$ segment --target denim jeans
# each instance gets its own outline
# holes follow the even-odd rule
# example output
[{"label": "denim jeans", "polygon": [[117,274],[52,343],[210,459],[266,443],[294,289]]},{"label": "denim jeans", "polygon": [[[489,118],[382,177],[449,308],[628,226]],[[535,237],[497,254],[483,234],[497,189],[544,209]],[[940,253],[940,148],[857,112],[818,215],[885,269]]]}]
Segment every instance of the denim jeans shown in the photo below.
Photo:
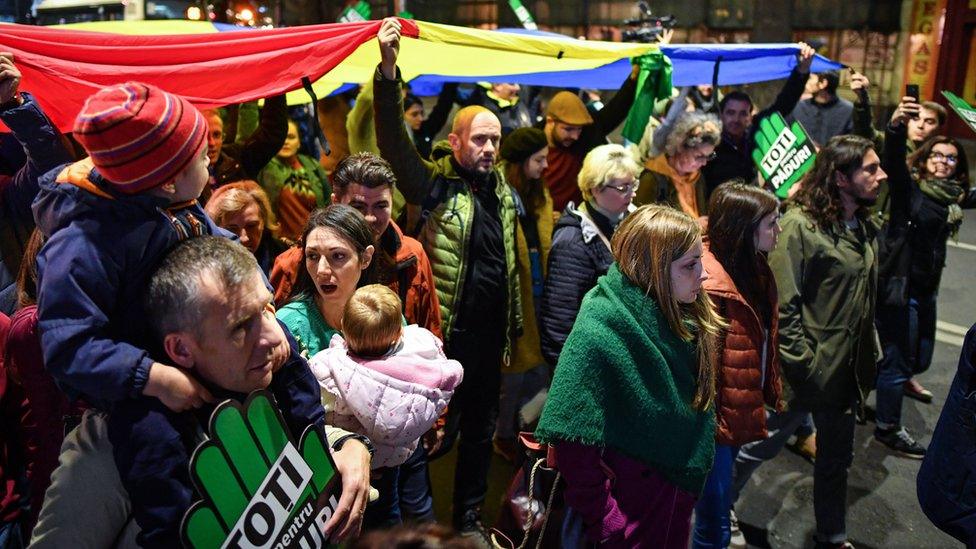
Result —
[{"label": "denim jeans", "polygon": [[12,522],[0,522],[0,548],[5,549],[23,549],[26,545],[24,538],[22,520],[19,519]]},{"label": "denim jeans", "polygon": [[732,467],[739,447],[716,444],[714,462],[701,495],[695,507],[695,522],[693,536],[693,548],[698,549],[723,549],[728,546],[731,538],[730,521],[730,511],[732,504]]},{"label": "denim jeans", "polygon": [[895,307],[881,305],[877,308],[876,324],[884,355],[878,365],[878,372],[876,382],[876,425],[882,429],[892,429],[900,426],[903,398],[903,384],[912,377],[915,363],[914,348],[910,341],[915,340],[910,320],[911,315],[909,306]]},{"label": "denim jeans", "polygon": [[815,433],[812,416],[808,413],[807,415],[799,426],[795,432],[796,436],[800,438],[805,438],[810,436]]},{"label": "denim jeans", "polygon": [[931,365],[934,351],[934,346],[937,318],[937,293],[918,295],[910,295],[909,302],[909,322],[913,337],[910,341],[915,345],[915,362],[913,366],[914,375],[920,374],[928,370]]},{"label": "denim jeans", "polygon": [[903,386],[912,376],[926,371],[931,364],[934,346],[937,294],[923,295],[910,295],[908,305],[901,307],[879,306],[876,316],[876,323],[883,350],[883,357],[879,365],[876,384],[877,392],[876,400],[877,412],[876,421],[879,428],[886,429],[900,427],[903,396]]},{"label": "denim jeans", "polygon": [[421,443],[418,448],[404,463],[399,466],[398,492],[401,514],[405,520],[417,522],[433,522],[435,518],[433,510],[432,493],[426,451]]},{"label": "denim jeans", "polygon": [[[846,499],[848,471],[853,459],[853,448],[855,419],[852,408],[818,411],[812,413],[817,433],[816,446],[817,456],[814,466],[814,504],[817,541],[828,543],[840,543],[846,541]],[[769,413],[767,420],[768,437],[764,440],[743,445],[735,459],[732,481],[732,503],[734,504],[751,475],[763,462],[776,456],[796,429],[809,411],[795,408],[783,413]]]},{"label": "denim jeans", "polygon": [[378,499],[368,504],[364,517],[364,527],[366,531],[386,528],[402,523],[404,518],[418,522],[433,521],[432,497],[425,450],[420,443],[417,449],[402,465],[382,469],[378,478],[370,482],[379,492]]}]

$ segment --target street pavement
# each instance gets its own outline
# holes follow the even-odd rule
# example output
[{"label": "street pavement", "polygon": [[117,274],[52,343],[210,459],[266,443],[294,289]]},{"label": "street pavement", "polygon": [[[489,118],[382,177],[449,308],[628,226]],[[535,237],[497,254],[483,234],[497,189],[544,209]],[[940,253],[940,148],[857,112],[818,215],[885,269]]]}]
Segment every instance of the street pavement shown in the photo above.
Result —
[{"label": "street pavement", "polygon": [[[848,497],[848,536],[856,548],[953,548],[963,546],[933,526],[922,513],[917,501],[915,479],[921,461],[896,456],[872,438],[874,424],[870,421],[856,428],[853,465],[850,471]],[[976,320],[976,211],[969,211],[960,231],[957,243],[950,242],[938,303],[939,330],[931,369],[917,378],[936,395],[932,405],[905,398],[902,422],[920,443],[928,444],[954,375],[963,335]],[[812,465],[788,450],[759,468],[740,498],[737,513],[751,547],[790,548],[811,548],[814,529]],[[868,403],[873,408],[873,394]]]}]

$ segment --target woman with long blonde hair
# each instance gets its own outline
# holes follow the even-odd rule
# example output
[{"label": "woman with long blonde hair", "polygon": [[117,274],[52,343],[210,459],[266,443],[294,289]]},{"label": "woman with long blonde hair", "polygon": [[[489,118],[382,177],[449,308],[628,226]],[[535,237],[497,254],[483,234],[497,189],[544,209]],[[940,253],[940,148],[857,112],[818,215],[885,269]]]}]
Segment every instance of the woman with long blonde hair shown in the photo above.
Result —
[{"label": "woman with long blonde hair", "polygon": [[687,548],[691,514],[713,461],[715,424],[714,399],[715,387],[714,358],[716,339],[724,325],[701,286],[706,276],[701,263],[702,241],[701,228],[691,216],[665,206],[646,205],[626,217],[610,242],[615,262],[587,295],[559,360],[551,390],[535,437],[554,446],[560,469],[566,480],[565,501],[583,520],[589,541],[609,547]]}]

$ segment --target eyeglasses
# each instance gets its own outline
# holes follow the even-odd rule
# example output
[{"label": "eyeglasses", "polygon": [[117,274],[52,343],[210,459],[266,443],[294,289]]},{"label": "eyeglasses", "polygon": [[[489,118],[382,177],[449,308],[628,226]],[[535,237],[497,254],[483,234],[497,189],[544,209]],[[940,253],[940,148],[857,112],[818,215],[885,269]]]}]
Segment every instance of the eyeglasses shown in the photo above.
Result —
[{"label": "eyeglasses", "polygon": [[713,152],[707,155],[702,154],[693,156],[693,160],[699,163],[706,163],[713,160],[717,157],[717,153]]},{"label": "eyeglasses", "polygon": [[951,165],[956,165],[958,161],[958,156],[954,155],[946,155],[942,153],[938,152],[934,152],[929,155],[928,159],[938,162],[944,162]]},{"label": "eyeglasses", "polygon": [[640,186],[640,182],[636,180],[630,184],[624,185],[604,185],[604,188],[609,188],[614,190],[623,195],[629,194],[632,192],[636,192]]}]

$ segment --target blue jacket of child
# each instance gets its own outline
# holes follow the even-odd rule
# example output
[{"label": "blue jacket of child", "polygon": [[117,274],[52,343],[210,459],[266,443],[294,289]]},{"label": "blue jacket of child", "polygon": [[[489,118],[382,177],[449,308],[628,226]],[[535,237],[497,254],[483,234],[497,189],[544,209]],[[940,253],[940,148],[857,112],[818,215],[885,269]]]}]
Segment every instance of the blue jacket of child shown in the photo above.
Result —
[{"label": "blue jacket of child", "polygon": [[189,236],[204,234],[232,235],[213,224],[196,201],[181,205],[172,205],[165,199],[147,194],[124,195],[115,191],[86,159],[51,170],[39,180],[40,190],[32,206],[37,226],[48,239],[37,258],[39,327],[45,365],[69,396],[84,395],[94,406],[110,408],[110,403],[142,395],[153,359],[149,355],[166,356],[151,344],[151,329],[142,305],[143,295],[149,277],[170,248]]}]

